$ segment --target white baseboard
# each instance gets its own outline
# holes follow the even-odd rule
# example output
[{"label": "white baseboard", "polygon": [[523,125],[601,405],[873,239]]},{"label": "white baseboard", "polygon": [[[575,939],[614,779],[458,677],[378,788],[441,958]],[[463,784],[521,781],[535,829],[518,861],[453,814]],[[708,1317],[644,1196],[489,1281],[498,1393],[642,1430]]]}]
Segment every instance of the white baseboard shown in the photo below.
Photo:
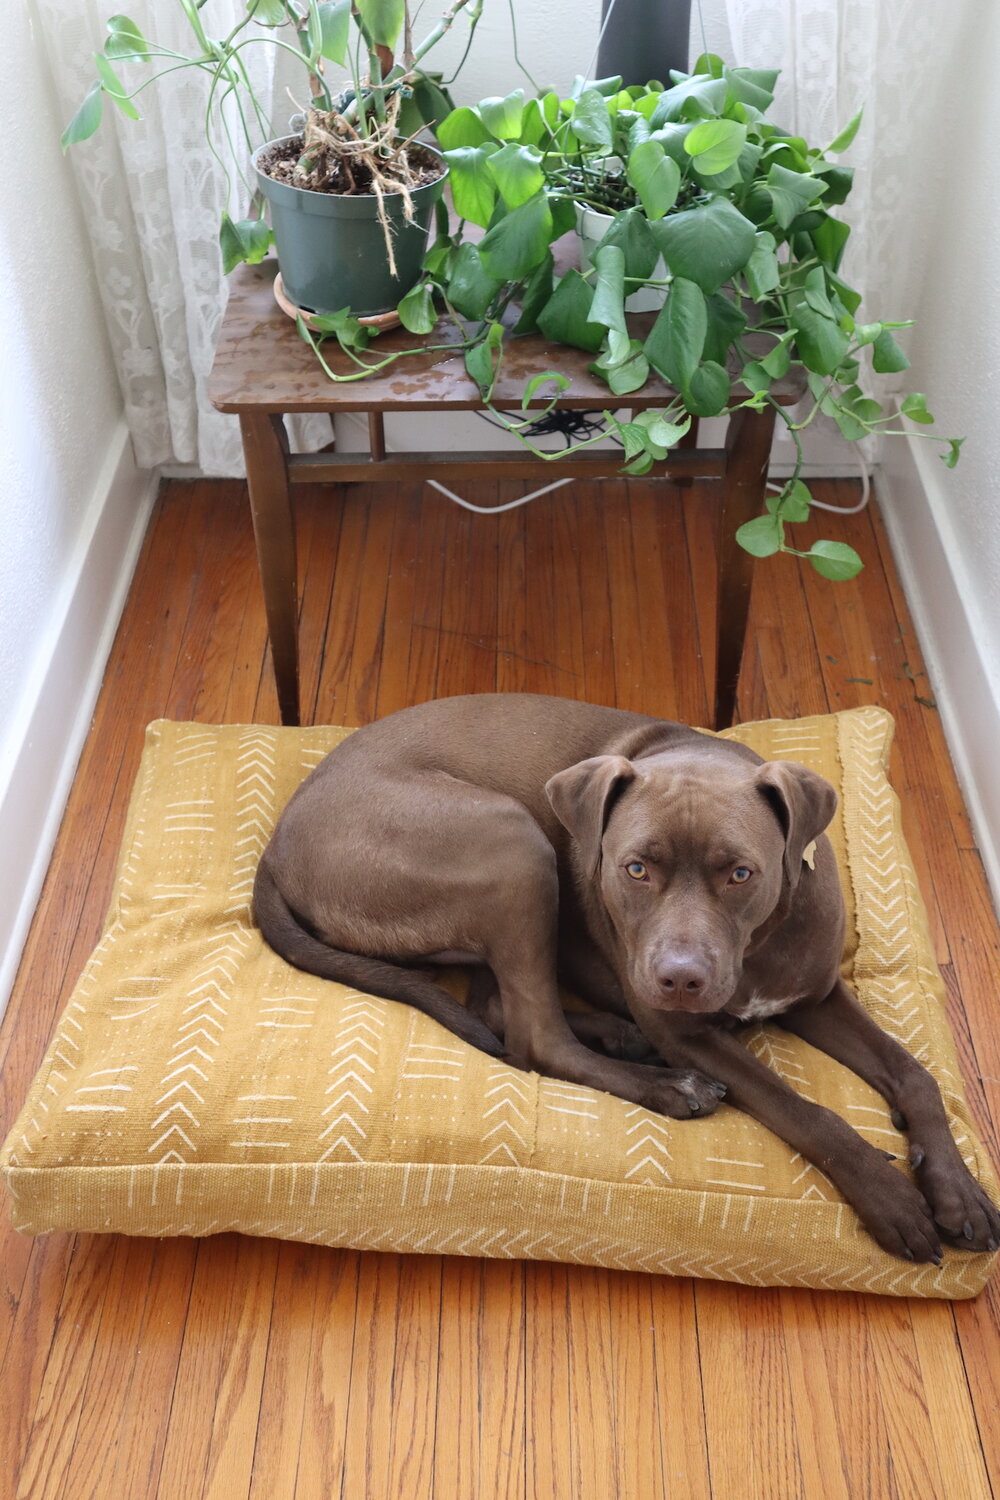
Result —
[{"label": "white baseboard", "polygon": [[996,906],[1000,912],[1000,778],[997,774],[996,746],[1000,743],[1000,687],[981,648],[987,637],[985,623],[976,619],[976,595],[968,581],[952,526],[943,478],[946,472],[935,455],[927,456],[927,446],[910,437],[885,444],[878,486],[880,505],[888,529],[899,573],[911,608],[947,740]]},{"label": "white baseboard", "polygon": [[36,648],[38,665],[30,694],[15,709],[15,721],[6,726],[4,755],[0,767],[0,840],[5,854],[0,872],[0,1015],[6,1005],[67,800],[156,493],[158,476],[135,467],[127,428],[123,419],[114,432],[61,587],[50,609],[48,628]]}]

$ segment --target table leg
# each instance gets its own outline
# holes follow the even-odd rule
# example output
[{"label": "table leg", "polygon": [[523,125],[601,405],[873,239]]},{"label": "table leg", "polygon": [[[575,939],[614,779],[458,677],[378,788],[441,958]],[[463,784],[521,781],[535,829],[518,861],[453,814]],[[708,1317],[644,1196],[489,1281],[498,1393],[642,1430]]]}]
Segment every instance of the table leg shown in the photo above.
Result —
[{"label": "table leg", "polygon": [[735,542],[736,529],[762,511],[775,419],[774,407],[767,406],[761,414],[744,408],[731,416],[726,437],[727,468],[723,483],[718,555],[717,636],[715,704],[715,728],[721,729],[733,723],[750,603],[754,559]]},{"label": "table leg", "polygon": [[282,417],[277,414],[243,415],[240,420],[259,570],[264,600],[281,721],[285,725],[300,724],[299,686],[297,568],[294,518],[290,494],[287,438]]}]

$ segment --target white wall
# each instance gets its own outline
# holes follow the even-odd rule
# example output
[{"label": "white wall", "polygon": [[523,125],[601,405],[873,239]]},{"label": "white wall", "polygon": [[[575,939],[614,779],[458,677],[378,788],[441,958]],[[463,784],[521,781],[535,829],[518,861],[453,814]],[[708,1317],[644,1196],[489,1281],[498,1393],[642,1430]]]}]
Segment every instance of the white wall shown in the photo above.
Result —
[{"label": "white wall", "polygon": [[148,483],[134,471],[121,418],[121,401],[96,293],[95,274],[69,168],[59,152],[60,121],[52,103],[50,81],[32,33],[30,10],[24,4],[8,8],[0,57],[0,96],[4,101],[4,190],[0,200],[0,260],[6,271],[0,310],[0,699],[0,844],[0,1004],[2,1008],[44,870],[86,724],[122,590],[147,511]]},{"label": "white wall", "polygon": [[[924,392],[941,431],[967,439],[958,467],[946,470],[929,444],[915,440],[886,447],[881,496],[892,539],[996,903],[1000,908],[1000,781],[996,748],[1000,740],[1000,425],[995,401],[1000,383],[1000,181],[994,143],[1000,136],[1000,96],[994,86],[993,63],[1000,47],[1000,11],[971,3],[958,6],[933,73],[940,80],[925,99],[926,121],[906,178],[912,216],[907,227],[906,294],[917,299],[920,319],[909,340],[911,388]],[[962,87],[949,87],[944,80],[959,76]]]}]

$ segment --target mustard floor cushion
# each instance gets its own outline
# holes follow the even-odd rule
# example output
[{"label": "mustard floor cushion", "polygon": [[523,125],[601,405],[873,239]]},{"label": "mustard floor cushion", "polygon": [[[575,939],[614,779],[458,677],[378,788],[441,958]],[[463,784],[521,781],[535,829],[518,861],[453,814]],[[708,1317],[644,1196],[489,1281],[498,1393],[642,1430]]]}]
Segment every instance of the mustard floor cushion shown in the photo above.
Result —
[{"label": "mustard floor cushion", "polygon": [[[16,1227],[30,1235],[58,1230],[197,1237],[230,1230],[344,1247],[565,1261],[768,1285],[798,1285],[950,1298],[973,1296],[986,1282],[994,1257],[946,1251],[943,1268],[907,1264],[880,1251],[823,1173],[747,1116],[724,1104],[710,1119],[677,1122],[586,1088],[521,1072],[475,1051],[414,1010],[300,973],[267,949],[251,921],[250,900],[256,863],[279,813],[295,787],[347,729],[216,726],[161,721],[151,725],[129,813],[106,932],[75,989],[0,1159]],[[849,911],[845,972],[874,1016],[930,1067],[940,1083],[960,1150],[975,1175],[995,1194],[996,1182],[971,1126],[919,894],[885,770],[893,721],[881,710],[868,708],[822,717],[744,725],[726,732],[769,758],[797,759],[828,777],[842,793],[832,830]],[[848,1071],[771,1025],[746,1030],[745,1042],[802,1093],[833,1108],[874,1143],[905,1158],[906,1146],[881,1098]]]}]

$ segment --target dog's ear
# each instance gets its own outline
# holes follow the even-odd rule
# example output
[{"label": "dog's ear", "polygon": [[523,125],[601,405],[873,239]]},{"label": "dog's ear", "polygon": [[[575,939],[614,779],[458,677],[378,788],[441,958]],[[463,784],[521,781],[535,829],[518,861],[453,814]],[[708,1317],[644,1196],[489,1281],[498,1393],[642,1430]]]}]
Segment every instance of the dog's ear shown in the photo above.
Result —
[{"label": "dog's ear", "polygon": [[635,769],[626,758],[616,755],[606,755],[585,760],[553,776],[545,785],[545,792],[556,815],[577,842],[587,869],[592,875],[599,866],[602,839],[613,801],[623,788],[635,778]]},{"label": "dog's ear", "polygon": [[775,811],[785,835],[784,872],[792,891],[797,886],[805,852],[829,824],[837,804],[837,795],[832,785],[818,774],[797,763],[774,760],[762,766],[756,776],[757,785]]}]

